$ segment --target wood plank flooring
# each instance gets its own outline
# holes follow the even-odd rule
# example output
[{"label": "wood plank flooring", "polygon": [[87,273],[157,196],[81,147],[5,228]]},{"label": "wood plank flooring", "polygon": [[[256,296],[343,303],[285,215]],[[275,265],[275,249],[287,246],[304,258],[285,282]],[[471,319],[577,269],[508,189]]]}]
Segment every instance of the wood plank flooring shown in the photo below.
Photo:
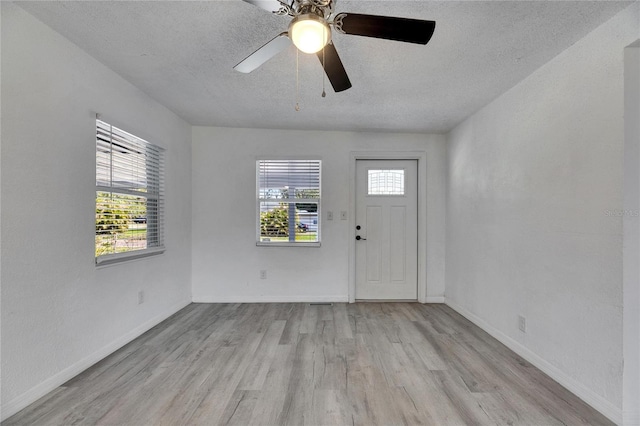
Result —
[{"label": "wood plank flooring", "polygon": [[302,304],[192,304],[132,342],[1,424],[4,425],[353,425],[608,425],[612,423],[548,377],[477,327],[444,305],[423,305],[415,303],[362,303],[325,306]]}]

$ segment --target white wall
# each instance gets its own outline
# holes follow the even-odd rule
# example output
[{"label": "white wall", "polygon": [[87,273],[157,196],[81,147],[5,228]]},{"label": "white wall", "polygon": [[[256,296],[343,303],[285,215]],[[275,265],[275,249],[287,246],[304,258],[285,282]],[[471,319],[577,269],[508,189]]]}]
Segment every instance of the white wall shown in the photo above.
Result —
[{"label": "white wall", "polygon": [[[2,417],[7,417],[145,330],[190,302],[191,168],[190,126],[58,34],[11,3],[2,2],[2,217],[2,317]],[[95,112],[101,113],[126,129],[167,149],[166,254],[99,269],[94,264],[95,154]],[[145,303],[137,305],[138,290],[145,290]]]},{"label": "white wall", "polygon": [[[621,421],[622,390],[622,219],[614,213],[622,208],[623,104],[623,50],[637,38],[638,8],[637,2],[591,33],[454,129],[448,137],[446,287],[446,301],[542,368],[567,387],[614,420]],[[518,314],[527,318],[527,333],[518,331]]]},{"label": "white wall", "polygon": [[[337,301],[346,301],[348,296],[348,281],[349,243],[354,234],[349,228],[349,220],[340,220],[339,211],[349,211],[349,164],[351,151],[421,151],[427,153],[427,297],[442,297],[444,293],[444,175],[445,145],[443,136],[427,135],[272,130],[193,127],[193,166],[193,300],[205,302]],[[322,246],[318,248],[294,248],[255,247],[256,200],[256,157],[267,156],[319,156],[323,159],[322,211],[334,211],[334,221],[322,220]],[[259,280],[259,272],[267,269],[267,280]]]},{"label": "white wall", "polygon": [[640,138],[640,39],[632,47],[625,49],[625,124],[624,169],[623,234],[623,274],[624,314],[623,337],[624,341],[623,416],[625,425],[640,425],[640,266]]}]

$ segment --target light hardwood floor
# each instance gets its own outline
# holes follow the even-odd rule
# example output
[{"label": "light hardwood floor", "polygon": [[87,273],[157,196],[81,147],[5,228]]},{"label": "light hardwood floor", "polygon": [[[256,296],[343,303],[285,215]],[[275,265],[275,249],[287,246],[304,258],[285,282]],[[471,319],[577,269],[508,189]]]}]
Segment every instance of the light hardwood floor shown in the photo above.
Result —
[{"label": "light hardwood floor", "polygon": [[132,342],[9,419],[1,425],[56,425],[97,424],[120,425],[405,425],[546,425],[611,424],[607,419],[477,327],[446,306],[409,303],[362,303],[319,306],[304,304],[192,304]]}]

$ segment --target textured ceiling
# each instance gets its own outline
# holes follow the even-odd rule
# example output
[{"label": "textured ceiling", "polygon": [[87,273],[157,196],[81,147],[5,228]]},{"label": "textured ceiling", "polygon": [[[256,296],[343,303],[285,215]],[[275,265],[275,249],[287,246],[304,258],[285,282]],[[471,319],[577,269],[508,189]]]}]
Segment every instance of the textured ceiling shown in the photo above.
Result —
[{"label": "textured ceiling", "polygon": [[234,65],[287,27],[289,18],[274,15],[240,0],[202,2],[186,1],[108,1],[20,2],[19,5],[193,125],[294,129],[390,131],[443,133],[510,88],[630,3],[613,1],[356,1],[338,0],[336,11],[407,17],[437,21],[435,34],[427,46],[337,34],[332,37],[354,87],[344,92],[335,94],[327,81],[327,97],[322,99],[322,69],[315,55],[299,54],[299,97],[301,110],[296,113],[296,49],[291,47],[251,74],[242,74],[233,70]]}]

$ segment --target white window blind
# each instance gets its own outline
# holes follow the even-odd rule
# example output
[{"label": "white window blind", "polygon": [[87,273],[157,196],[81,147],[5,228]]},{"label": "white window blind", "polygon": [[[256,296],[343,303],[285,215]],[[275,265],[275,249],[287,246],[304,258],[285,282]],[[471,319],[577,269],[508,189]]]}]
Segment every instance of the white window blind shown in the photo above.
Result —
[{"label": "white window blind", "polygon": [[96,120],[96,221],[95,248],[96,264],[110,262],[134,256],[147,255],[163,251],[164,245],[164,153],[163,149],[101,120]]},{"label": "white window blind", "polygon": [[321,160],[257,160],[257,241],[259,245],[319,245],[320,241]]}]

